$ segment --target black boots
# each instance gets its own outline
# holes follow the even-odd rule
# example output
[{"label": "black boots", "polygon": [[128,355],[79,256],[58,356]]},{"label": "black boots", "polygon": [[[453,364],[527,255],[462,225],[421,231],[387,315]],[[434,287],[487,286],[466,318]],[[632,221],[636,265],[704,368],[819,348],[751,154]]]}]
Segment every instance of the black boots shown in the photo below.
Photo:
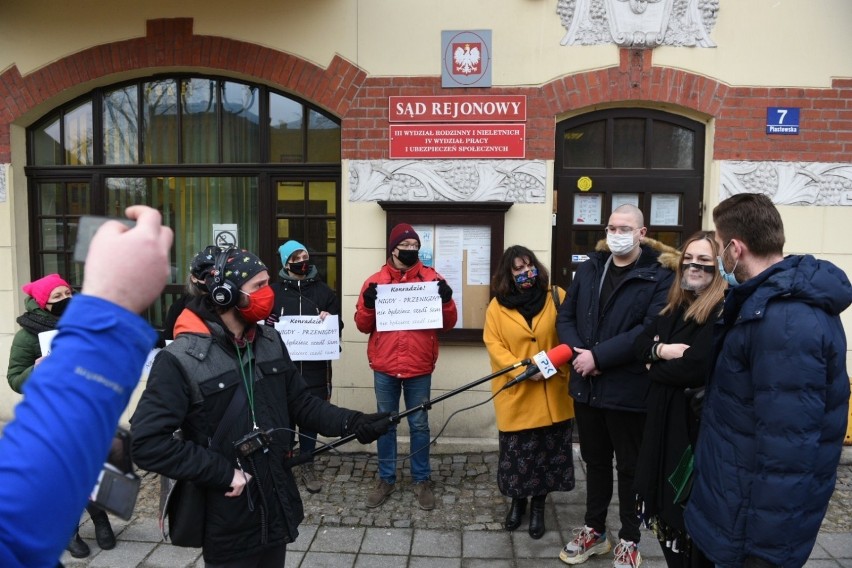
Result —
[{"label": "black boots", "polygon": [[545,532],[544,514],[545,510],[545,503],[546,495],[544,496],[536,496],[531,499],[529,528],[528,531],[530,536],[534,539],[540,539]]},{"label": "black boots", "polygon": [[506,517],[505,525],[506,531],[514,531],[521,525],[522,517],[526,509],[527,501],[525,497],[520,499],[513,499],[508,513]]},{"label": "black boots", "polygon": [[94,525],[95,537],[99,547],[103,550],[112,550],[116,545],[116,539],[106,512],[93,506],[88,506],[87,509]]},{"label": "black boots", "polygon": [[90,548],[81,538],[77,531],[65,549],[75,558],[84,558],[89,556],[90,552]]}]

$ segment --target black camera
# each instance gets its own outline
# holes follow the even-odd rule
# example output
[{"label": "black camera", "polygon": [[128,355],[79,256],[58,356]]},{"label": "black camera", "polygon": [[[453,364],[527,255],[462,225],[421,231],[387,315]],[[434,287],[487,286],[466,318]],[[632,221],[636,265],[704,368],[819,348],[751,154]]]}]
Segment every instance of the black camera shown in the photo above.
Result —
[{"label": "black camera", "polygon": [[267,452],[271,443],[270,431],[255,430],[233,443],[237,454],[241,457],[247,457],[260,449],[265,453]]}]

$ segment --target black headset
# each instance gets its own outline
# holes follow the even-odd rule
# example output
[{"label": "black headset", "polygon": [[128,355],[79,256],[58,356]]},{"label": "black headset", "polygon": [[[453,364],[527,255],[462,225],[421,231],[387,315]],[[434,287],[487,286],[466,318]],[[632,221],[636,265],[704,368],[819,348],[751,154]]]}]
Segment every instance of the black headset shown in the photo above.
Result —
[{"label": "black headset", "polygon": [[230,247],[218,253],[212,270],[208,272],[205,282],[211,301],[217,306],[225,308],[231,307],[237,303],[239,287],[225,277],[226,264],[229,257],[232,253],[237,254],[239,250],[234,247]]}]

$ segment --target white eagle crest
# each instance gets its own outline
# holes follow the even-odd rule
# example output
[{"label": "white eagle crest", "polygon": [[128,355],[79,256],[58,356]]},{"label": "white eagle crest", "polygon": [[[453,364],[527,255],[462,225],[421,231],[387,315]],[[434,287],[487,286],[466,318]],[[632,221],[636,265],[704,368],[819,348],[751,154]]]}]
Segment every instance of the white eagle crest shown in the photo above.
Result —
[{"label": "white eagle crest", "polygon": [[479,48],[476,45],[471,48],[470,44],[465,44],[463,49],[461,46],[457,47],[454,53],[454,61],[456,68],[456,72],[466,75],[479,72],[479,65],[481,57]]}]

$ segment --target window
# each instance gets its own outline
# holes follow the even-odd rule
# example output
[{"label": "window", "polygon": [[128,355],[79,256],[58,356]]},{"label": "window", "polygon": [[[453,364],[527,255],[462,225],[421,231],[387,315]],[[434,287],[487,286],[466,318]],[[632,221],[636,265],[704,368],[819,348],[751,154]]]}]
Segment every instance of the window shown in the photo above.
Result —
[{"label": "window", "polygon": [[53,272],[61,273],[74,287],[82,284],[82,268],[71,260],[80,215],[121,216],[128,205],[145,204],[160,209],[165,223],[175,231],[171,279],[163,298],[148,311],[151,323],[159,325],[174,296],[181,294],[192,255],[214,241],[216,227],[235,227],[239,246],[255,251],[268,265],[274,278],[280,267],[276,248],[287,239],[296,239],[308,246],[323,278],[339,292],[339,263],[340,121],[305,102],[263,86],[217,77],[179,75],[152,77],[100,88],[51,112],[29,129],[27,174],[31,209],[32,278]]}]

